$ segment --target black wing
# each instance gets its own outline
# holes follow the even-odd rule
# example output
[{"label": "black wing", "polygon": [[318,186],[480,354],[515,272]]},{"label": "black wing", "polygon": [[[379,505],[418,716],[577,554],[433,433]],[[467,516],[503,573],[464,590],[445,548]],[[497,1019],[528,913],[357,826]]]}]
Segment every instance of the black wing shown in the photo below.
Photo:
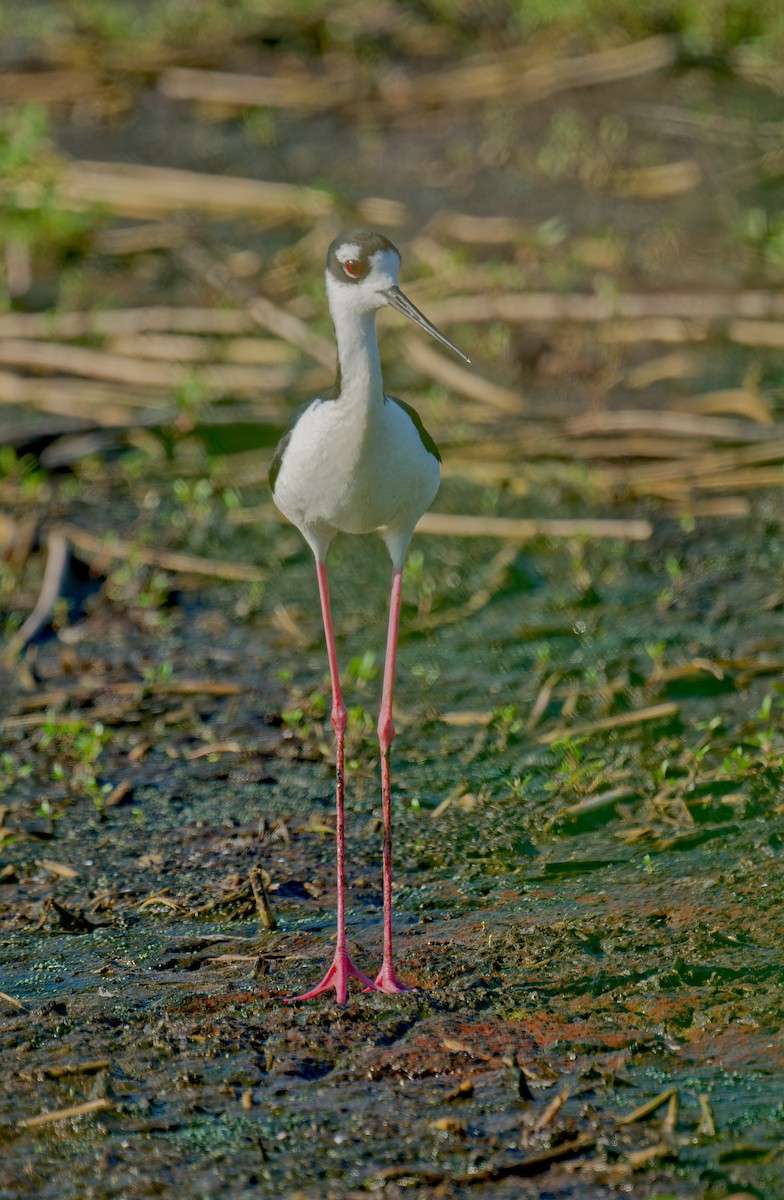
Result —
[{"label": "black wing", "polygon": [[392,396],[386,396],[385,399],[396,404],[406,412],[411,419],[416,429],[422,443],[424,447],[438,462],[442,461],[439,451],[432,437],[425,428],[417,411],[410,405],[396,397]]}]

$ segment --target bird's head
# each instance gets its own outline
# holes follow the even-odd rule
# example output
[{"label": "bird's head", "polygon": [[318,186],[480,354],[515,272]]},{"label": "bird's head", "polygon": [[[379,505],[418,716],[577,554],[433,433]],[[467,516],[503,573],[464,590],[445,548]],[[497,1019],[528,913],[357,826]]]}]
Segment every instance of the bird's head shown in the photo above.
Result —
[{"label": "bird's head", "polygon": [[336,239],[330,246],[327,257],[327,283],[330,302],[358,312],[370,312],[389,304],[388,294],[397,284],[401,255],[393,243],[383,236],[369,230],[356,230]]},{"label": "bird's head", "polygon": [[329,248],[326,267],[327,292],[333,316],[339,318],[340,314],[364,315],[388,305],[401,312],[440,342],[468,362],[468,358],[451,343],[408,299],[398,286],[398,274],[402,258],[394,244],[381,234],[367,230],[355,230],[334,240]]}]

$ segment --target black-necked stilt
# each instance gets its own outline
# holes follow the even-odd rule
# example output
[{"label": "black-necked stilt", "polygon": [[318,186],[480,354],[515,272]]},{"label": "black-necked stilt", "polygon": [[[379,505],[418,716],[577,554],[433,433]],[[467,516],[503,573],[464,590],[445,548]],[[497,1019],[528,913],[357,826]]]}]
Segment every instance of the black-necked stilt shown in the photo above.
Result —
[{"label": "black-necked stilt", "polygon": [[[375,232],[360,230],[335,240],[329,248],[326,267],[327,294],[337,340],[338,380],[332,394],[315,399],[301,410],[277,447],[271,464],[270,481],[276,506],[299,528],[315,555],[332,690],[332,722],[336,740],[337,933],[334,961],[318,986],[294,999],[306,1000],[334,987],[339,1004],[346,1001],[348,978],[353,975],[366,989],[392,993],[408,990],[395,974],[392,945],[392,885],[390,789],[390,749],[394,734],[392,703],[400,608],[403,563],[416,523],[435,498],[440,478],[438,449],[414,409],[384,392],[375,324],[376,311],[390,304],[464,359],[470,361],[422,315],[397,286],[400,254],[391,242]],[[375,982],[355,967],[347,951],[345,918],[344,739],[347,715],[341,692],[330,606],[326,560],[331,541],[338,532],[360,534],[377,531],[386,543],[393,568],[388,632],[378,732],[381,759],[383,822],[383,961]]]}]

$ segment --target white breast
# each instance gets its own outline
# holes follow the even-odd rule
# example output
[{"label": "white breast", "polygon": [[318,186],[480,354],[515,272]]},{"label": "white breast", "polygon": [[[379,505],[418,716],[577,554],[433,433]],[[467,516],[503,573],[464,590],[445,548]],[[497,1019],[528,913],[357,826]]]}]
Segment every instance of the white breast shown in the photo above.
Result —
[{"label": "white breast", "polygon": [[357,534],[380,530],[392,550],[392,543],[408,542],[416,522],[432,503],[439,486],[440,471],[437,459],[426,449],[409,414],[390,398],[373,405],[356,405],[343,398],[336,401],[319,401],[306,410],[294,428],[284,454],[275,488],[275,503],[303,533],[311,545],[340,531]]}]

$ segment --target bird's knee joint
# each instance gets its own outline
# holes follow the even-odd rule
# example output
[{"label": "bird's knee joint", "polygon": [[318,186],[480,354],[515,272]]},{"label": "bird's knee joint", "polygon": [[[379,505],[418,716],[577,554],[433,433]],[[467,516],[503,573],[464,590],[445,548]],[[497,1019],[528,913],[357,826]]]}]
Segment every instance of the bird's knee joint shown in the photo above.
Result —
[{"label": "bird's knee joint", "polygon": [[345,732],[347,721],[347,711],[345,706],[342,702],[339,704],[333,704],[331,717],[333,729],[336,735],[342,736]]},{"label": "bird's knee joint", "polygon": [[390,717],[379,721],[377,730],[380,747],[382,754],[386,753],[390,748],[396,732],[394,724]]}]

